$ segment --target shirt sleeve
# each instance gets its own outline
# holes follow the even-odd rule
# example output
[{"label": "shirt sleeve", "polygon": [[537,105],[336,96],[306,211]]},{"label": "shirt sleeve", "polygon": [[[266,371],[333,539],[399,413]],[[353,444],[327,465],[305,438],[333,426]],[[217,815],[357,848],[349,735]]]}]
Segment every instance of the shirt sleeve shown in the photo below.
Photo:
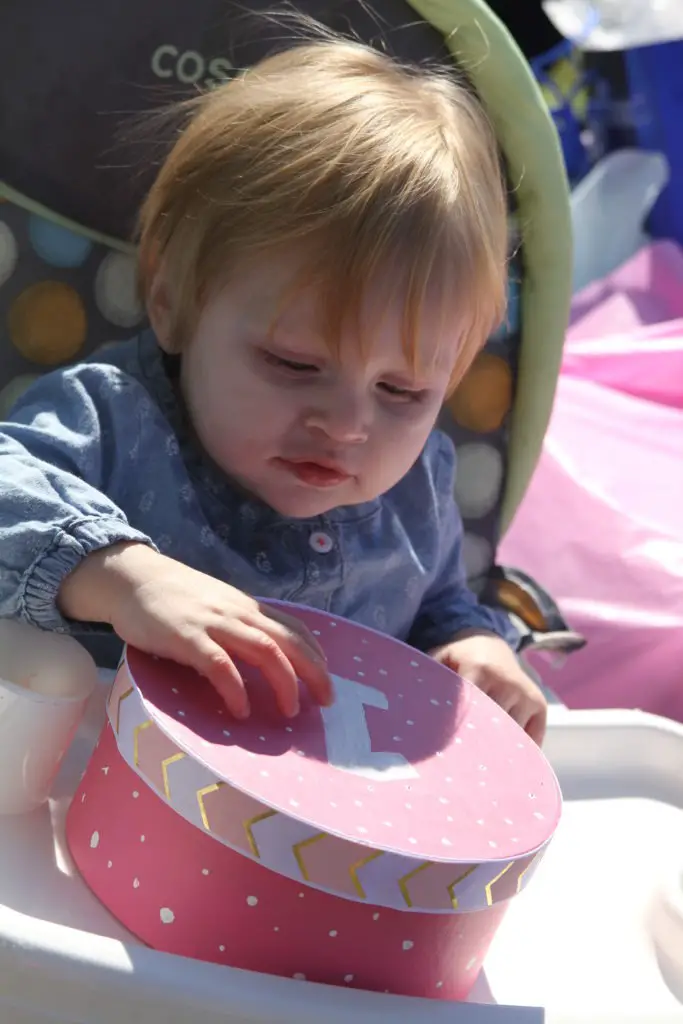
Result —
[{"label": "shirt sleeve", "polygon": [[37,381],[13,409],[11,422],[0,423],[0,618],[16,618],[44,629],[65,632],[75,627],[60,615],[56,601],[61,582],[88,554],[117,542],[136,541],[151,544],[150,538],[130,526],[122,510],[106,496],[111,448],[116,436],[115,424],[122,411],[103,396],[117,391],[109,387],[108,368],[92,366],[54,372]]},{"label": "shirt sleeve", "polygon": [[450,440],[441,433],[434,457],[433,480],[433,495],[435,524],[440,540],[440,557],[434,581],[425,596],[414,622],[409,641],[416,648],[426,652],[453,640],[460,631],[471,629],[480,629],[494,632],[516,648],[518,640],[517,633],[505,612],[482,605],[467,584],[467,576],[463,555],[463,524],[454,496],[456,464],[455,450]]}]

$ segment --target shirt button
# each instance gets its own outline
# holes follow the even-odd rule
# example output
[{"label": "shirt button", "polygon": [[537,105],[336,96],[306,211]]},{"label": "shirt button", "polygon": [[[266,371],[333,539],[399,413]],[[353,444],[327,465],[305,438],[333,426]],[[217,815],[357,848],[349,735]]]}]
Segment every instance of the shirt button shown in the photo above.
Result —
[{"label": "shirt button", "polygon": [[327,533],[320,531],[316,531],[311,534],[309,538],[309,543],[312,549],[319,553],[325,554],[330,552],[334,545],[333,539]]}]

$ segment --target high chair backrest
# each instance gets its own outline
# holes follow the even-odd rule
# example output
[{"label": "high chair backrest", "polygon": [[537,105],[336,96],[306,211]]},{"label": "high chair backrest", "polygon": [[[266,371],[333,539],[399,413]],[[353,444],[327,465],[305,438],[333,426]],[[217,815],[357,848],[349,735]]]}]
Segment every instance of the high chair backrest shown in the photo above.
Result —
[{"label": "high chair backrest", "polygon": [[[81,0],[4,0],[0,21],[0,323],[0,417],[33,376],[136,333],[145,319],[135,289],[135,259],[130,240],[137,205],[158,164],[159,148],[131,128],[135,115],[225,81],[235,71],[285,43],[291,27],[260,0],[164,0],[120,0],[113,6]],[[523,496],[538,455],[550,413],[568,312],[571,283],[571,232],[567,184],[555,129],[531,72],[505,27],[480,0],[383,0],[381,16],[359,0],[301,0],[296,7],[337,30],[384,48],[403,59],[453,61],[466,71],[496,126],[510,186],[511,264],[508,322],[492,337],[440,418],[460,450],[457,495],[465,523],[467,569],[474,584],[484,581],[494,561],[497,541]]]}]

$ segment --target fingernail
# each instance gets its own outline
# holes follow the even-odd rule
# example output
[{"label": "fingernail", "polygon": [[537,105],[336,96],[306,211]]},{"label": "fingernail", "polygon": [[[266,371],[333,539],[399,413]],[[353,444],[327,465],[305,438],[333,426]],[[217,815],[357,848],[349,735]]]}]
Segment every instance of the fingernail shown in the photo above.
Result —
[{"label": "fingernail", "polygon": [[294,718],[299,714],[300,710],[300,705],[298,702],[292,706],[288,712],[287,715],[288,718]]}]

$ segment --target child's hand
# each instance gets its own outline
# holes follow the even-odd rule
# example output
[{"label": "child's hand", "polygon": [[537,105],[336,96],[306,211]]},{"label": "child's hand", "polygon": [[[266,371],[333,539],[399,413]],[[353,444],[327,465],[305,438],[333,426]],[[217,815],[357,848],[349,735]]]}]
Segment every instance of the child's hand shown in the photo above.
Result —
[{"label": "child's hand", "polygon": [[89,556],[63,583],[59,597],[62,614],[80,621],[109,621],[119,637],[144,651],[188,665],[210,680],[236,718],[248,717],[249,703],[244,683],[232,659],[238,657],[261,670],[271,686],[283,715],[294,716],[299,710],[297,675],[306,684],[314,698],[324,706],[332,701],[332,688],[321,647],[301,621],[276,609],[267,608],[240,591],[137,543],[113,547]]},{"label": "child's hand", "polygon": [[547,703],[540,689],[524,671],[518,662],[516,656],[506,642],[495,635],[478,633],[466,635],[430,652],[436,660],[457,672],[487,694],[502,708],[540,745],[545,735],[547,712]]}]

